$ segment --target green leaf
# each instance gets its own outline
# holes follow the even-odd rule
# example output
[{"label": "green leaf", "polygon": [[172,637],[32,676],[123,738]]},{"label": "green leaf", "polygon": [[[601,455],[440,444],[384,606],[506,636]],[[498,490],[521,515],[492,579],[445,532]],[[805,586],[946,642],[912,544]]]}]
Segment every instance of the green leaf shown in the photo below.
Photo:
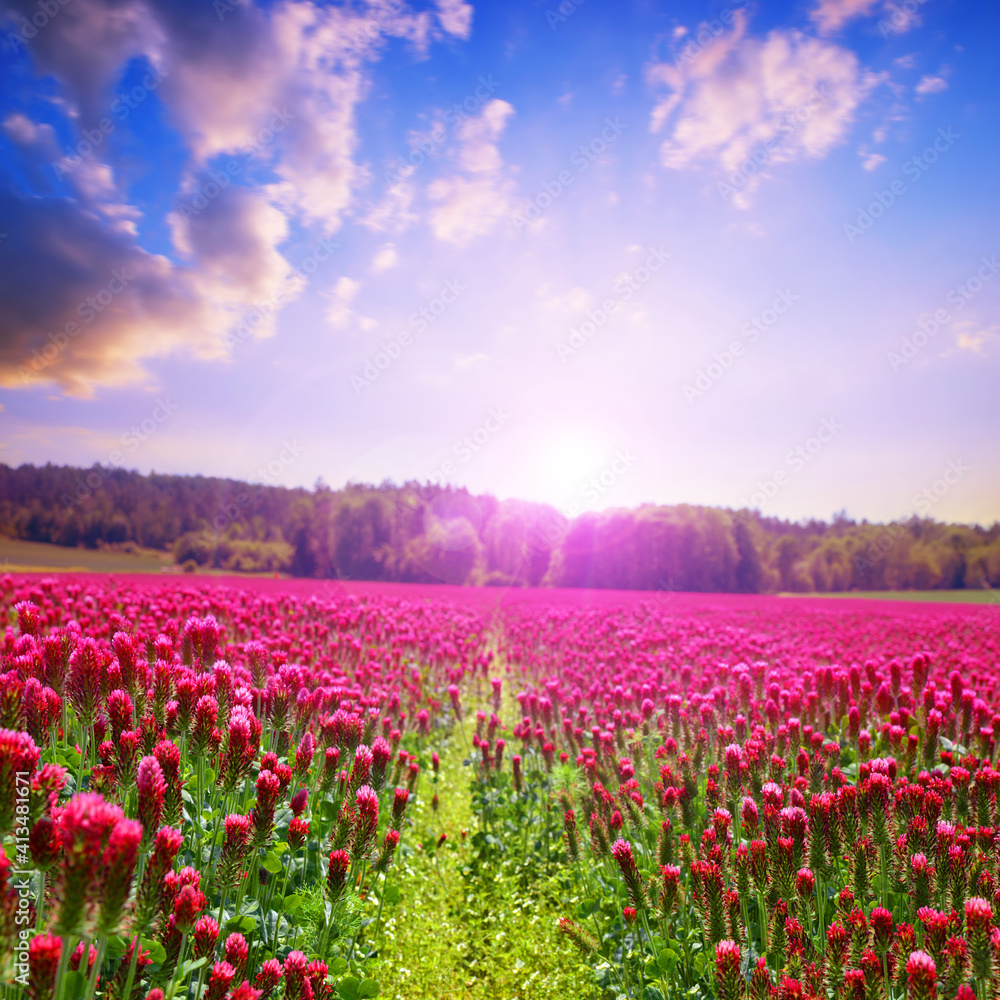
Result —
[{"label": "green leaf", "polygon": [[380,988],[378,981],[372,978],[366,978],[361,981],[357,993],[357,998],[372,998],[378,995]]},{"label": "green leaf", "polygon": [[657,955],[657,966],[664,972],[670,972],[679,960],[677,953],[668,948],[662,948]]},{"label": "green leaf", "polygon": [[111,958],[120,958],[124,953],[126,949],[126,942],[124,938],[116,935],[108,938],[106,949],[107,956]]},{"label": "green leaf", "polygon": [[263,864],[265,870],[272,874],[277,874],[283,871],[283,867],[280,860],[276,854],[269,854]]},{"label": "green leaf", "polygon": [[391,904],[397,904],[402,899],[402,893],[398,886],[394,885],[388,885],[383,892],[383,897],[385,901]]},{"label": "green leaf", "polygon": [[158,942],[145,939],[141,939],[141,949],[149,951],[151,960],[153,964],[162,965],[166,960],[166,954],[164,946]]},{"label": "green leaf", "polygon": [[207,956],[202,958],[190,960],[184,963],[179,967],[175,976],[176,980],[182,980],[192,972],[200,968],[205,965],[207,961]]},{"label": "green leaf", "polygon": [[358,992],[361,982],[355,976],[345,976],[338,985],[338,995],[345,1000],[357,1000],[358,996]]},{"label": "green leaf", "polygon": [[64,996],[73,997],[82,997],[86,995],[88,984],[88,980],[81,971],[71,971],[67,970],[64,977]]},{"label": "green leaf", "polygon": [[300,907],[305,900],[303,896],[297,893],[293,893],[285,897],[281,907],[283,912],[289,913]]},{"label": "green leaf", "polygon": [[329,974],[338,975],[348,968],[348,960],[342,957],[338,957],[329,964]]},{"label": "green leaf", "polygon": [[663,1000],[663,996],[659,988],[653,985],[648,985],[643,989],[642,1000]]},{"label": "green leaf", "polygon": [[245,932],[251,932],[257,927],[257,920],[251,916],[243,916],[238,923],[240,928]]}]

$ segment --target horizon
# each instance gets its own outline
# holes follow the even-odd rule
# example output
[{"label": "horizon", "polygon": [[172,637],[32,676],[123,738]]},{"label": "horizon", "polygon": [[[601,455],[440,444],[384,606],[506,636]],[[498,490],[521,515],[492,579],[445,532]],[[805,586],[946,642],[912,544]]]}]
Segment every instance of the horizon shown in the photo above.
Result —
[{"label": "horizon", "polygon": [[[120,466],[107,466],[108,471],[148,477],[161,476],[178,476],[184,478],[218,479],[261,488],[301,490],[314,495],[324,488],[335,493],[353,490],[392,490],[401,491],[416,483],[417,494],[428,500],[422,491],[433,488],[460,492],[465,491],[474,497],[487,496],[499,502],[544,503],[514,496],[497,496],[491,493],[474,493],[464,486],[447,483],[441,484],[411,480],[397,482],[387,479],[379,483],[352,481],[333,487],[320,477],[313,485],[288,486],[259,479],[238,480],[230,477],[199,473],[177,473],[152,470],[145,472]],[[692,504],[682,501],[675,504],[659,504],[653,501],[645,501],[630,506],[611,506],[596,510],[566,511],[552,508],[569,520],[589,514],[634,510],[648,506],[686,506],[720,510],[736,515],[746,511],[763,519],[805,527],[812,523],[821,523],[831,527],[840,522],[857,525],[875,525],[926,521],[989,531],[1000,524],[1000,517],[988,523],[978,522],[948,522],[916,513],[889,523],[862,516],[856,518],[845,511],[837,511],[828,518],[809,516],[798,518],[785,518],[767,514],[754,507],[736,507],[708,504]],[[88,499],[101,485],[92,488],[79,475],[76,482]],[[76,466],[62,466],[86,474],[87,468]],[[925,498],[925,504],[931,504],[932,493]],[[45,467],[26,464],[34,468]]]},{"label": "horizon", "polygon": [[985,527],[1000,520],[1000,400],[1000,271],[997,114],[998,10],[937,0],[810,0],[806,3],[634,3],[610,11],[593,2],[281,4],[139,0],[59,3],[51,15],[30,0],[3,0],[0,130],[0,463],[103,465],[250,481],[262,469],[273,486],[426,481],[579,513],[652,504],[757,509],[763,518],[884,523],[916,517]]}]

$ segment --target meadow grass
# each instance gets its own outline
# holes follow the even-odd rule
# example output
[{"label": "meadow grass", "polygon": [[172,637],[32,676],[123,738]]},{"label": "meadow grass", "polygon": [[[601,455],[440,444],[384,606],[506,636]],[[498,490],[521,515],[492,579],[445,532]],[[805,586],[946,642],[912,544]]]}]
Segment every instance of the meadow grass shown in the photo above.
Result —
[{"label": "meadow grass", "polygon": [[880,599],[884,600],[979,604],[1000,604],[1000,589],[983,589],[977,590],[963,589],[958,590],[892,591],[862,591],[807,593],[780,593],[779,597],[813,597],[876,600]]},{"label": "meadow grass", "polygon": [[[526,872],[520,858],[478,864],[472,837],[478,827],[469,796],[470,769],[462,763],[467,759],[461,728],[471,737],[474,726],[467,721],[459,724],[442,751],[440,773],[435,786],[429,760],[422,771],[419,792],[397,859],[394,882],[403,888],[399,903],[386,906],[377,954],[370,966],[370,974],[379,980],[384,1000],[566,1000],[597,1000],[602,996],[592,972],[555,923],[577,900],[556,878]],[[440,804],[436,814],[430,804],[436,790]],[[436,846],[442,833],[448,838],[440,848]]]}]

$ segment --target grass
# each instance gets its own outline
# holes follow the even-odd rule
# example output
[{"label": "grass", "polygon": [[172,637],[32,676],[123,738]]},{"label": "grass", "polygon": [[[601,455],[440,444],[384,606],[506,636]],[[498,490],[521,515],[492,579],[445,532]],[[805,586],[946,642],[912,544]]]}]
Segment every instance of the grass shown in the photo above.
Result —
[{"label": "grass", "polygon": [[[404,893],[398,903],[386,906],[378,956],[369,972],[380,981],[383,1000],[550,1000],[596,1000],[601,995],[591,971],[555,924],[558,917],[571,911],[576,899],[553,879],[527,879],[513,860],[476,868],[472,836],[478,825],[471,809],[464,744],[458,730],[441,755],[441,770],[436,786],[430,766],[422,769],[419,792],[399,855],[395,881]],[[441,806],[436,814],[430,804],[436,789]],[[439,850],[436,845],[441,832],[448,838]],[[472,725],[465,723],[470,737]]]},{"label": "grass", "polygon": [[171,554],[145,549],[137,549],[132,552],[109,550],[73,548],[46,543],[25,541],[0,537],[0,572],[46,571],[51,572],[142,572],[159,573],[162,569],[173,565]]},{"label": "grass", "polygon": [[[0,572],[53,572],[147,573],[156,574],[165,572],[180,573],[171,553],[150,549],[135,548],[129,551],[119,550],[74,548],[45,543],[0,537]],[[230,576],[272,578],[274,573],[247,573],[203,567],[199,567],[193,574],[199,576]]]},{"label": "grass", "polygon": [[814,593],[783,593],[777,596],[786,597],[817,597],[824,598],[873,599],[949,603],[984,604],[994,604],[1000,606],[1000,589],[983,589],[981,590],[936,590],[914,591],[861,591]]}]

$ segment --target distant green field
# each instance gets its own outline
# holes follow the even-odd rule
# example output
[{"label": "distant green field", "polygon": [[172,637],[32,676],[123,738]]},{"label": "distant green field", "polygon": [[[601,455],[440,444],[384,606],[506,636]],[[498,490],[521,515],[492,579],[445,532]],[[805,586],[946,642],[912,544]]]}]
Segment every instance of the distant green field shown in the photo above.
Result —
[{"label": "distant green field", "polygon": [[143,572],[159,573],[164,566],[173,566],[172,555],[143,550],[132,553],[64,547],[51,544],[9,539],[0,537],[0,572],[37,571],[65,572],[69,571],[120,572],[136,573]]},{"label": "distant green field", "polygon": [[994,604],[1000,607],[1000,589],[984,590],[940,590],[918,591],[872,591],[862,592],[858,591],[827,593],[796,594],[784,593],[779,596],[861,599],[878,599],[902,601],[923,601],[953,603],[986,604]]},{"label": "distant green field", "polygon": [[[149,549],[141,549],[131,552],[71,548],[45,543],[31,542],[0,537],[0,572],[47,572],[160,573],[167,570],[174,574],[179,571],[171,554]],[[231,576],[273,578],[273,573],[234,573],[233,571],[199,567],[195,574],[202,576]]]}]

